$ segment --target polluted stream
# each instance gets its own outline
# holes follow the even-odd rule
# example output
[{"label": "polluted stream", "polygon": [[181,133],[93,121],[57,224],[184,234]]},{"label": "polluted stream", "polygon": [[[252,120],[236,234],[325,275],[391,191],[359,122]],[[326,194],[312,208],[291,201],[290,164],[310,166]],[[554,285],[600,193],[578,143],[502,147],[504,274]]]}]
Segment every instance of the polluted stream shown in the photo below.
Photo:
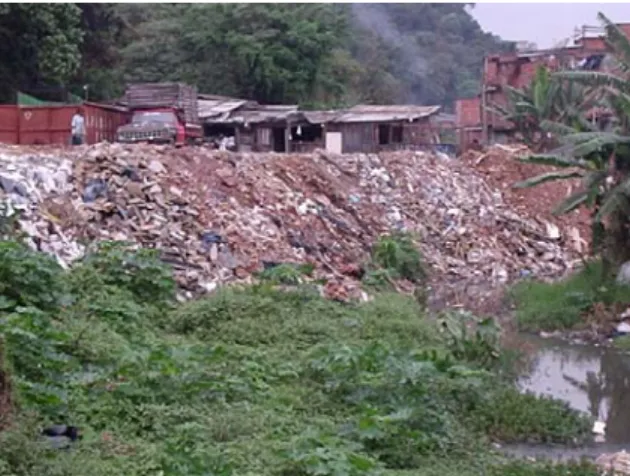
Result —
[{"label": "polluted stream", "polygon": [[574,409],[588,414],[593,420],[605,423],[605,435],[597,435],[594,442],[587,446],[574,447],[525,444],[502,446],[501,451],[508,455],[520,458],[530,458],[562,461],[585,458],[594,459],[604,453],[613,453],[628,449],[630,445],[630,354],[620,352],[611,348],[586,344],[571,343],[558,339],[548,339],[530,335],[521,337],[525,344],[533,348],[532,360],[528,368],[519,378],[518,385],[521,390],[552,397],[565,401]]}]

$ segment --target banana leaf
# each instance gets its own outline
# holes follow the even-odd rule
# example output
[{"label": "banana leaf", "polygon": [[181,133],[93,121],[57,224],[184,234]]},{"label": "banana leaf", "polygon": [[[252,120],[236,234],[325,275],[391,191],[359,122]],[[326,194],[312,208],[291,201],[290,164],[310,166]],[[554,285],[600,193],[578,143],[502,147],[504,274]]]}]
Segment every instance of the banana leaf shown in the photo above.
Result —
[{"label": "banana leaf", "polygon": [[560,122],[553,121],[549,120],[543,120],[540,124],[541,129],[546,132],[549,132],[558,135],[564,135],[573,134],[577,132],[574,128]]},{"label": "banana leaf", "polygon": [[516,183],[511,187],[516,188],[530,188],[541,184],[547,182],[551,181],[575,178],[583,178],[583,173],[576,171],[570,172],[551,172],[545,173]]},{"label": "banana leaf", "polygon": [[568,158],[553,154],[548,155],[532,155],[518,158],[519,162],[545,165],[549,165],[559,167],[583,167],[583,162],[569,158]]},{"label": "banana leaf", "polygon": [[556,216],[565,214],[570,212],[578,208],[583,204],[587,203],[589,196],[588,191],[581,191],[573,194],[568,197],[555,207],[551,212]]},{"label": "banana leaf", "polygon": [[630,144],[630,136],[623,136],[615,134],[604,133],[600,133],[600,135],[578,145],[574,148],[572,152],[575,157],[583,157],[595,152],[600,151],[603,147],[626,143]]},{"label": "banana leaf", "polygon": [[611,86],[623,92],[630,92],[630,83],[625,79],[611,73],[592,71],[563,71],[561,72],[553,73],[554,78],[564,79],[578,82],[590,87],[594,88],[598,87]]},{"label": "banana leaf", "polygon": [[630,178],[625,180],[610,191],[594,219],[597,221],[601,221],[608,215],[612,213],[629,202],[630,194]]},{"label": "banana leaf", "polygon": [[599,12],[598,15],[598,19],[604,24],[606,31],[606,42],[614,52],[624,72],[630,71],[630,41],[624,32],[614,23],[607,18],[603,13]]}]

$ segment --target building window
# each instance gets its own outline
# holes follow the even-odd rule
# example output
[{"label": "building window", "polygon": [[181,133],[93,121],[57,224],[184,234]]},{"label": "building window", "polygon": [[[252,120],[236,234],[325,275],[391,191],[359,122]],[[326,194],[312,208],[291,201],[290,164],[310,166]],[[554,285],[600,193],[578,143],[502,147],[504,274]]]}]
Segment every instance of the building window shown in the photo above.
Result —
[{"label": "building window", "polygon": [[267,146],[271,144],[271,132],[269,128],[262,128],[258,129],[258,143],[261,145]]},{"label": "building window", "polygon": [[379,145],[399,144],[403,143],[403,126],[401,125],[382,124],[378,126],[378,141]]}]

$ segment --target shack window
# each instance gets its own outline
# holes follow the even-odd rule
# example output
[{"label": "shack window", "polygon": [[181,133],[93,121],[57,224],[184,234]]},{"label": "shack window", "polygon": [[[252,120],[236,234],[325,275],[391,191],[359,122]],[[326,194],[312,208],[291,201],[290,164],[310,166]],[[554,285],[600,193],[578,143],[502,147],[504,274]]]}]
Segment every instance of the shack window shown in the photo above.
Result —
[{"label": "shack window", "polygon": [[392,126],[391,133],[391,137],[392,143],[402,143],[403,141],[403,127],[402,125],[398,125],[396,126]]},{"label": "shack window", "polygon": [[257,142],[261,145],[268,146],[271,144],[271,132],[269,128],[260,128],[257,132],[258,136],[257,138]]}]

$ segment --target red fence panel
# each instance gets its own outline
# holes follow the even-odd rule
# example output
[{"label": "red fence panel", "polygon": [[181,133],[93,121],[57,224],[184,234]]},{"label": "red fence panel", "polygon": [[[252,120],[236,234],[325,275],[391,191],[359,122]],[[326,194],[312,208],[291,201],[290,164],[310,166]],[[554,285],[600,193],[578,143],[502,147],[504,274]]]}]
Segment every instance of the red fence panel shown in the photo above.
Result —
[{"label": "red fence panel", "polygon": [[19,144],[69,144],[71,125],[71,118],[76,110],[76,106],[34,106],[30,107],[19,107]]},{"label": "red fence panel", "polygon": [[[0,105],[0,143],[37,145],[52,144],[70,144],[71,120],[77,109],[75,105],[59,106],[34,106]],[[86,128],[86,143],[91,144],[104,141],[114,142],[116,138],[116,131],[119,126],[125,124],[129,121],[130,115],[126,109],[93,103],[87,103],[83,106]]]},{"label": "red fence panel", "polygon": [[0,105],[0,142],[10,144],[19,144],[18,112],[17,107],[12,105]]},{"label": "red fence panel", "polygon": [[116,138],[116,132],[118,127],[128,122],[130,118],[130,114],[127,110],[113,106],[104,105],[93,103],[86,103],[84,109],[86,125],[86,140],[88,144],[91,144],[104,141],[114,142]]}]

